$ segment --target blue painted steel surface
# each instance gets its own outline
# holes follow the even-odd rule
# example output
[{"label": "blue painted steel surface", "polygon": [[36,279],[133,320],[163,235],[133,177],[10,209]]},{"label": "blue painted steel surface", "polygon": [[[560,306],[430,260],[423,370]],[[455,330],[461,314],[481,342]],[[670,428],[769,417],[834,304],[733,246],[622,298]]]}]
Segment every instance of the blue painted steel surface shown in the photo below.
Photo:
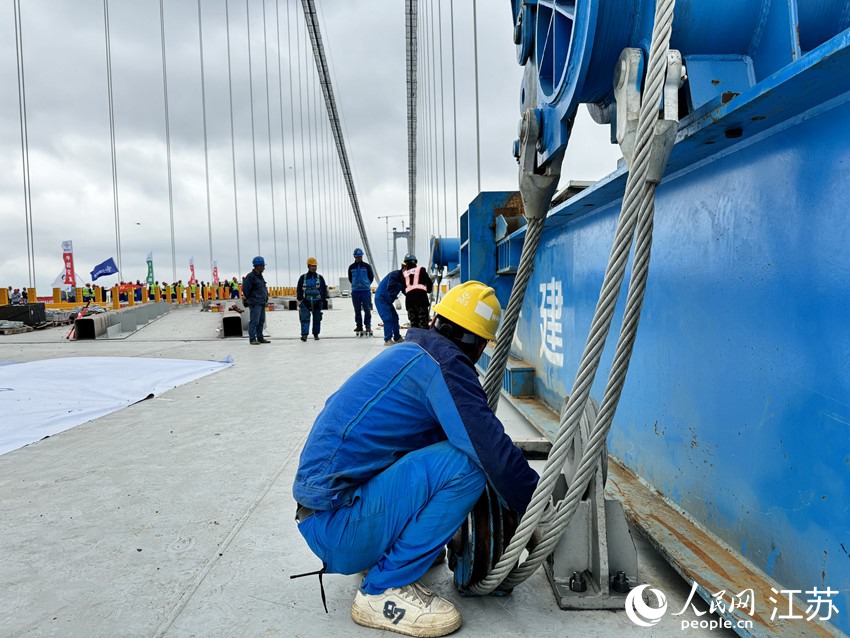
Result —
[{"label": "blue painted steel surface", "polygon": [[[850,486],[850,261],[845,257],[850,240],[850,30],[850,3],[846,0],[732,0],[713,2],[678,0],[671,46],[682,51],[689,73],[686,110],[664,180],[657,190],[655,238],[647,295],[630,371],[609,441],[611,453],[787,589],[841,589],[832,623],[850,633],[850,511],[845,502]],[[626,170],[621,169],[550,212],[523,308],[512,353],[535,366],[537,397],[557,410],[571,387],[599,293],[623,193]],[[591,102],[598,121],[611,121],[612,67],[624,46],[647,47],[654,0],[540,2],[513,5],[524,21],[518,29],[518,57],[547,61],[536,104],[529,103],[528,75],[523,90],[523,107],[540,107],[544,119],[542,160],[566,144],[565,123],[580,102]],[[481,194],[467,212],[469,240],[483,242],[485,260],[467,246],[467,272],[495,285],[504,305],[507,277],[492,266],[487,194]],[[512,243],[522,245],[524,227],[496,242],[497,265],[512,261]],[[593,390],[600,400],[615,346],[610,338]],[[622,316],[623,294],[614,323],[615,331]],[[559,32],[558,49],[545,37]],[[765,605],[772,592],[757,592]]]},{"label": "blue painted steel surface", "polygon": [[457,238],[431,237],[431,249],[430,264],[437,269],[445,268],[450,272],[457,268],[459,263],[460,240]]},{"label": "blue painted steel surface", "polygon": [[[540,156],[544,161],[568,142],[566,123],[581,102],[594,104],[601,110],[595,115],[608,123],[611,116],[613,75],[620,52],[628,46],[648,50],[656,0],[619,0],[615,3],[596,0],[539,0],[535,2],[512,0],[515,25],[519,14],[523,16],[517,28],[518,58],[536,62],[536,73],[526,79],[520,95],[521,109],[540,107],[543,121],[543,148]],[[721,0],[677,0],[670,47],[681,51],[689,72],[689,81],[684,90],[690,110],[727,91],[739,92],[763,80],[850,26],[850,9],[847,0]],[[536,92],[528,85],[529,81],[537,83]],[[538,102],[530,103],[535,94]]]}]

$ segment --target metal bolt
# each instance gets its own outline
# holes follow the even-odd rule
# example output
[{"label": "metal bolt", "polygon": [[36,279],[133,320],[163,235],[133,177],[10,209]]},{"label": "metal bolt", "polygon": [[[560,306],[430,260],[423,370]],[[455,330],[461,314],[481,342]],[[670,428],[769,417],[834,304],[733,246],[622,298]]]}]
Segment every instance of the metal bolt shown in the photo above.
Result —
[{"label": "metal bolt", "polygon": [[618,593],[628,593],[630,590],[630,584],[625,572],[623,571],[618,571],[611,581],[611,589]]},{"label": "metal bolt", "polygon": [[575,571],[574,571],[569,581],[569,587],[571,591],[576,592],[585,592],[587,589],[587,584],[582,575]]}]

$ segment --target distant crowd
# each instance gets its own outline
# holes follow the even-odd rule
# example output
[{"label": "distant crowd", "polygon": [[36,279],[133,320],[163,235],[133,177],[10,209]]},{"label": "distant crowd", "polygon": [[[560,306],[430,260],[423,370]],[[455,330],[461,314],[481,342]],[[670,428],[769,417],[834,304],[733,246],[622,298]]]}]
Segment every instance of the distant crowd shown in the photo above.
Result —
[{"label": "distant crowd", "polygon": [[[163,301],[174,301],[178,298],[184,298],[187,290],[194,296],[205,298],[208,289],[224,287],[229,293],[229,297],[233,299],[239,298],[239,282],[235,276],[230,280],[224,280],[217,285],[210,282],[200,281],[186,285],[180,280],[171,283],[156,281],[151,285],[141,281],[131,282],[120,281],[117,285],[119,302],[128,302],[131,294],[135,302],[141,302],[143,289],[147,289],[149,298],[153,300],[157,289]],[[80,287],[82,299],[77,301],[75,288],[61,291],[61,300],[72,303],[93,301],[97,300],[97,289],[101,290],[100,298],[106,303],[112,301],[112,287],[104,287],[86,283]],[[28,292],[26,288],[15,288],[8,286],[9,304],[28,304]]]}]

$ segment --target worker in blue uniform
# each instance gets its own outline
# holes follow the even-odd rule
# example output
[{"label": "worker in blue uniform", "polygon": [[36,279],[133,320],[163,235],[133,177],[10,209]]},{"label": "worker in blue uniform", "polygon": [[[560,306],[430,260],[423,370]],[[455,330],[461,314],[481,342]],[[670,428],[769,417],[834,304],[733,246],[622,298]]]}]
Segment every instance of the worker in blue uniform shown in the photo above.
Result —
[{"label": "worker in blue uniform", "polygon": [[317,271],[318,261],[313,257],[308,257],[307,262],[308,272],[300,276],[296,288],[296,297],[299,304],[299,317],[301,325],[301,341],[307,341],[311,319],[313,324],[312,332],[315,340],[319,340],[321,331],[322,311],[328,296],[327,288],[324,278]]},{"label": "worker in blue uniform", "polygon": [[263,256],[255,256],[252,261],[253,269],[244,277],[242,287],[243,303],[249,310],[250,316],[248,329],[249,335],[249,344],[254,345],[270,343],[263,336],[263,330],[265,323],[265,311],[269,296],[267,286],[262,274],[265,268],[265,262]]},{"label": "worker in blue uniform", "polygon": [[348,278],[351,285],[351,296],[355,314],[355,332],[357,336],[372,335],[371,324],[371,312],[372,308],[371,297],[371,285],[374,280],[374,275],[371,265],[363,260],[364,253],[362,249],[356,248],[353,253],[354,261],[348,268]]},{"label": "worker in blue uniform", "polygon": [[411,329],[404,343],[381,353],[352,375],[326,402],[305,443],[293,487],[299,530],[314,553],[324,562],[322,572],[352,574],[367,570],[351,608],[351,617],[360,625],[416,636],[444,636],[461,626],[461,616],[456,607],[418,582],[465,520],[488,482],[507,506],[522,515],[539,480],[490,408],[473,366],[489,340],[494,339],[502,315],[493,289],[478,282],[467,282],[451,289],[436,307],[431,329]]},{"label": "worker in blue uniform", "polygon": [[399,316],[394,306],[395,301],[399,294],[405,291],[405,281],[401,270],[394,270],[387,274],[379,284],[375,293],[375,302],[376,308],[383,322],[384,336],[384,346],[390,346],[403,340],[400,334]]}]

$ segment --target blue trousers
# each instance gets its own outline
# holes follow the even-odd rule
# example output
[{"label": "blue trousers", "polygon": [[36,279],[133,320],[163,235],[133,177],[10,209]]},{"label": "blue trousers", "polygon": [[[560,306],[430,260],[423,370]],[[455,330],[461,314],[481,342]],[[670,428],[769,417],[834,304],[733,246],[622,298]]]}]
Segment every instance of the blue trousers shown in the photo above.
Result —
[{"label": "blue trousers", "polygon": [[319,335],[320,331],[322,316],[322,300],[311,303],[306,301],[302,301],[299,307],[299,316],[301,324],[301,335],[307,335],[310,330],[310,321],[312,316],[313,326],[313,335]]},{"label": "blue trousers", "polygon": [[[356,325],[361,326],[365,325],[365,329],[371,329],[371,311],[372,307],[371,300],[371,292],[367,290],[359,291],[352,291],[351,296],[354,308]],[[361,320],[361,309],[362,313],[363,322]]]},{"label": "blue trousers", "polygon": [[483,471],[465,454],[446,441],[410,453],[356,489],[352,503],[334,510],[318,511],[298,524],[299,530],[311,549],[325,564],[329,573],[353,574],[369,569],[360,587],[365,594],[375,595],[393,587],[400,587],[416,581],[430,568],[438,554],[461,526],[483,491],[486,481]]},{"label": "blue trousers", "polygon": [[377,311],[383,322],[384,340],[387,341],[394,339],[399,341],[401,338],[399,326],[399,317],[394,305],[386,300],[385,298],[376,296],[375,302]]},{"label": "blue trousers", "polygon": [[250,314],[248,329],[249,337],[250,340],[256,340],[262,338],[262,332],[265,322],[265,314],[266,308],[264,304],[253,303],[249,308]]}]

